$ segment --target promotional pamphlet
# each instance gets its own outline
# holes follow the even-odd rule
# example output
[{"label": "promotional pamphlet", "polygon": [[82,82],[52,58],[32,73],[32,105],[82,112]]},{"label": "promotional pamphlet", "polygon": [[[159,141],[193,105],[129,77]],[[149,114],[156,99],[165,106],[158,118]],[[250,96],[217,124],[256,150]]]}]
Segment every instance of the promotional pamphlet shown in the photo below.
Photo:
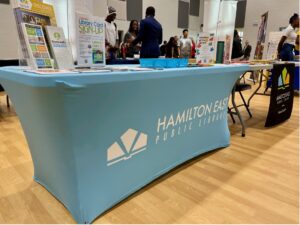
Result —
[{"label": "promotional pamphlet", "polygon": [[76,22],[77,44],[77,60],[78,66],[85,66],[96,67],[105,65],[105,30],[104,21],[102,18],[78,13],[76,13]]},{"label": "promotional pamphlet", "polygon": [[[13,7],[16,8],[22,9],[22,11],[26,11],[34,14],[35,15],[40,15],[48,17],[50,20],[51,25],[56,26],[56,19],[54,10],[53,6],[49,4],[43,3],[39,0],[14,0],[13,3],[14,1]],[[30,18],[29,16],[28,20],[34,20],[34,18]],[[27,21],[22,21],[25,22]],[[31,22],[26,22],[29,23]],[[38,24],[41,25],[43,24]]]},{"label": "promotional pamphlet", "polygon": [[65,37],[63,29],[61,27],[47,26],[46,25],[45,29],[51,53],[55,61],[56,67],[58,69],[74,69],[74,64],[71,49]]},{"label": "promotional pamphlet", "polygon": [[196,57],[197,63],[214,63],[215,59],[215,37],[213,33],[199,33],[196,42]]},{"label": "promotional pamphlet", "polygon": [[53,69],[53,66],[46,42],[42,27],[39,25],[35,25],[26,23],[22,23],[21,25],[27,49],[29,56],[28,64],[33,68],[36,69]]},{"label": "promotional pamphlet", "polygon": [[42,69],[40,70],[23,70],[26,72],[45,75],[62,74],[75,74],[79,72],[69,70],[65,70],[49,69]]},{"label": "promotional pamphlet", "polygon": [[85,73],[105,73],[112,72],[112,70],[106,69],[77,69],[73,70],[74,72]]}]

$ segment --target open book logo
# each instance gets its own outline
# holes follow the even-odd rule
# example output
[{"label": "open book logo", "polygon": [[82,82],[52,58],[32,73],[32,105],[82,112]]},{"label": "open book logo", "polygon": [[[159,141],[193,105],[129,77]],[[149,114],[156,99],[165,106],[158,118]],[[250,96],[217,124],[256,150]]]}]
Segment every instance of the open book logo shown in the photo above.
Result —
[{"label": "open book logo", "polygon": [[133,129],[128,129],[120,138],[119,140],[114,143],[108,148],[107,153],[107,166],[110,166],[121,161],[130,159],[130,158],[139,153],[145,150],[146,150],[148,137],[145,133],[139,132]]},{"label": "open book logo", "polygon": [[283,90],[289,87],[290,85],[290,74],[288,72],[286,68],[284,68],[280,76],[279,75],[278,84],[279,90]]},{"label": "open book logo", "polygon": [[55,32],[53,35],[54,37],[57,41],[60,40],[61,36],[59,32]]}]

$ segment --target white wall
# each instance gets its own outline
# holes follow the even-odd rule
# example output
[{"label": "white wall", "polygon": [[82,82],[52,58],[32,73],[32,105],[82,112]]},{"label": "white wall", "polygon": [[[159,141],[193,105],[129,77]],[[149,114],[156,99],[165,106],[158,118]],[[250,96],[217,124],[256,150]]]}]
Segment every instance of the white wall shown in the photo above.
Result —
[{"label": "white wall", "polygon": [[[164,40],[168,40],[171,36],[178,35],[178,36],[182,35],[182,29],[177,27],[178,15],[178,0],[143,0],[143,14],[145,17],[145,11],[148,6],[152,6],[156,8],[156,17],[158,21],[162,24],[163,28]],[[0,58],[18,58],[18,38],[15,24],[15,20],[13,15],[12,10],[10,5],[6,5],[0,4],[0,28],[1,26],[0,35]],[[86,7],[93,10],[91,12],[98,16],[105,17],[107,12],[107,0],[85,0]],[[201,17],[190,16],[190,25],[189,29],[190,31],[190,35],[195,37],[200,30],[200,26],[203,22],[203,18]],[[129,26],[129,22],[117,20],[116,22],[119,30],[127,31]],[[66,23],[64,22],[66,21],[62,18],[58,18],[58,22]],[[61,0],[45,0],[45,2],[55,2]],[[204,7],[200,10],[200,15],[203,15]],[[204,0],[201,0],[200,6],[204,6]],[[57,5],[56,10],[59,10],[60,6]]]},{"label": "white wall", "polygon": [[[246,15],[244,33],[244,41],[248,39],[252,47],[252,52],[251,54],[253,58],[255,50],[259,25],[254,27],[254,24],[259,24],[261,15],[268,11],[269,11],[269,16],[268,21],[266,43],[268,40],[268,36],[271,31],[279,31],[279,27],[285,27],[289,24],[289,19],[295,12],[299,12],[299,0],[247,0]],[[267,48],[265,44],[264,55],[263,57],[266,57]]]},{"label": "white wall", "polygon": [[[147,7],[151,6],[155,7],[156,11],[156,19],[162,24],[164,40],[168,40],[172,36],[178,35],[178,36],[182,35],[182,29],[177,27],[178,15],[178,0],[143,0],[143,17],[145,16],[145,12]],[[195,36],[200,30],[200,26],[203,22],[203,17],[190,16],[189,20],[190,24],[189,30],[191,36]],[[94,0],[94,15],[105,17],[107,12],[105,7],[102,7],[107,4],[107,0]],[[129,22],[125,21],[115,20],[119,30],[127,31],[129,26]],[[200,15],[203,15],[203,7],[201,11],[201,7],[203,4],[204,0],[201,0],[200,7],[199,11]]]},{"label": "white wall", "polygon": [[0,5],[0,55],[0,59],[14,59],[18,58],[18,38],[15,21],[11,5],[1,4]]},{"label": "white wall", "polygon": [[203,24],[204,24],[203,31],[209,33],[216,33],[218,24],[220,8],[220,0],[206,0],[204,1],[204,5],[205,11],[204,9]]},{"label": "white wall", "polygon": [[[156,11],[156,19],[162,24],[163,30],[163,39],[168,41],[171,36],[175,36],[176,35],[181,36],[182,34],[182,30],[184,29],[177,27],[178,21],[178,4],[179,4],[177,0],[144,0],[143,3],[143,15],[145,15],[146,8],[150,6],[151,6],[155,7]],[[195,38],[197,34],[200,30],[200,26],[203,20],[203,16],[198,17],[194,16],[189,16],[189,34]],[[200,8],[199,9],[199,13],[201,13]],[[199,14],[202,15],[204,14]]]}]

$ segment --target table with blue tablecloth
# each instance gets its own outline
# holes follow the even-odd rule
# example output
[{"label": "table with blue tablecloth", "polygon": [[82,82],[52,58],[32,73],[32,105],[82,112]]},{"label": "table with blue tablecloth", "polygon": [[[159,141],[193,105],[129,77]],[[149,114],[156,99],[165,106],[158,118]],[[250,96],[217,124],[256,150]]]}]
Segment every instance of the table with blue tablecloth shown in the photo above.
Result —
[{"label": "table with blue tablecloth", "polygon": [[226,147],[230,144],[230,135],[227,122],[227,109],[229,95],[239,76],[249,69],[249,65],[223,65],[200,68],[184,68],[143,71],[114,72],[93,74],[89,73],[42,75],[26,72],[21,68],[4,67],[0,69],[0,82],[8,93],[16,109],[26,136],[34,165],[34,180],[42,185],[66,206],[78,223],[91,223],[95,218],[131,194],[178,165],[192,158],[209,151]]}]

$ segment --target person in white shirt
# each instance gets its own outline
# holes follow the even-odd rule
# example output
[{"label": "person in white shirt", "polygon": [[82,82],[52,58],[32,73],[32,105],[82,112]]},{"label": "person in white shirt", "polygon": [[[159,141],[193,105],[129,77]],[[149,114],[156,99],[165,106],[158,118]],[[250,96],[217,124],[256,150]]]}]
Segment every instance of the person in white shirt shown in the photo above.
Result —
[{"label": "person in white shirt", "polygon": [[111,59],[115,59],[117,54],[118,46],[118,33],[117,26],[114,22],[114,21],[116,18],[116,11],[112,6],[108,7],[108,14],[105,20],[105,38],[106,54],[106,58],[110,60]]},{"label": "person in white shirt", "polygon": [[184,30],[183,31],[183,38],[180,39],[180,57],[183,58],[191,58],[192,48],[192,42],[190,38],[188,36],[188,30],[186,29]]},{"label": "person in white shirt", "polygon": [[295,13],[290,19],[289,23],[291,24],[283,31],[283,35],[278,45],[278,50],[277,48],[279,60],[280,59],[284,61],[293,61],[294,59],[294,51],[296,39],[297,38],[296,29],[299,29],[299,15]]}]

